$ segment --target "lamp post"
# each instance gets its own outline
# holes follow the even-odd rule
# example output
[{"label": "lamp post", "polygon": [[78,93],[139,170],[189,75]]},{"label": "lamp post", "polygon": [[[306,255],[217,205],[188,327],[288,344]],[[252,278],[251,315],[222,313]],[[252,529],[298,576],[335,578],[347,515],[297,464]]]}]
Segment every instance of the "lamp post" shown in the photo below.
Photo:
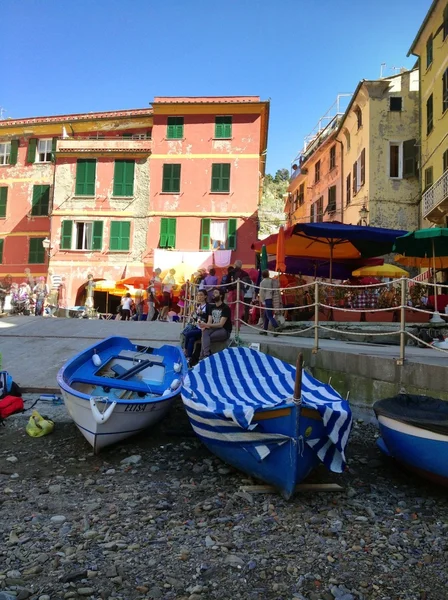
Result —
[{"label": "lamp post", "polygon": [[50,259],[51,256],[51,252],[52,248],[50,239],[47,237],[43,240],[42,241],[42,245],[47,254]]},{"label": "lamp post", "polygon": [[363,225],[367,226],[367,221],[369,212],[365,205],[364,203],[359,211],[360,221],[361,225]]}]

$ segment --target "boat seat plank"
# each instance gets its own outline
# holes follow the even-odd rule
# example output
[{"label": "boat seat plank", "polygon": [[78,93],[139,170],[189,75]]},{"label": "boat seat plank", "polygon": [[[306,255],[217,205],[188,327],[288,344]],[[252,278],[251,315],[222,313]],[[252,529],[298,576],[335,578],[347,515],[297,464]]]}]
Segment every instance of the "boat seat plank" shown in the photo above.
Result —
[{"label": "boat seat plank", "polygon": [[111,378],[94,376],[86,377],[76,376],[71,380],[70,385],[77,383],[88,384],[102,387],[127,390],[136,392],[149,393],[163,393],[164,389],[159,383],[154,383],[141,381],[137,382],[115,378]]},{"label": "boat seat plank", "polygon": [[119,357],[136,359],[140,360],[145,359],[155,363],[163,363],[164,357],[160,355],[154,354],[150,354],[140,353],[136,351],[126,350],[122,350],[117,356]]}]

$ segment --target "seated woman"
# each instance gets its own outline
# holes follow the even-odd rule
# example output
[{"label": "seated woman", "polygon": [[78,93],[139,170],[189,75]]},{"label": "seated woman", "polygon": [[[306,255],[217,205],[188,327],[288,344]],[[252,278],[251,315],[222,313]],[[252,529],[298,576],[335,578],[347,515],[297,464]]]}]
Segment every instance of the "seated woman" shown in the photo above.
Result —
[{"label": "seated woman", "polygon": [[193,362],[193,354],[195,342],[201,339],[202,332],[197,323],[207,321],[207,292],[204,290],[198,290],[196,297],[196,306],[192,318],[193,326],[183,333],[185,340],[185,354],[190,363]]}]

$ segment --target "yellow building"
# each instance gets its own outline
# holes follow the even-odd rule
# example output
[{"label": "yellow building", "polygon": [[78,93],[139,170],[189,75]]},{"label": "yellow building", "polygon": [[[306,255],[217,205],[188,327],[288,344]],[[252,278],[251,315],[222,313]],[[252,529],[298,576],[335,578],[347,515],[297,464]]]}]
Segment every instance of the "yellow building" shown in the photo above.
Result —
[{"label": "yellow building", "polygon": [[419,60],[420,82],[420,119],[421,141],[420,162],[421,200],[423,224],[427,226],[432,223],[447,226],[448,204],[448,4],[447,0],[434,0],[431,5],[427,14],[408,53],[417,56]]},{"label": "yellow building", "polygon": [[404,71],[394,76],[375,80],[361,80],[339,125],[337,140],[342,144],[343,198],[343,222],[351,224],[367,224],[380,227],[408,230],[418,227],[419,186],[417,165],[418,149],[418,70]]}]

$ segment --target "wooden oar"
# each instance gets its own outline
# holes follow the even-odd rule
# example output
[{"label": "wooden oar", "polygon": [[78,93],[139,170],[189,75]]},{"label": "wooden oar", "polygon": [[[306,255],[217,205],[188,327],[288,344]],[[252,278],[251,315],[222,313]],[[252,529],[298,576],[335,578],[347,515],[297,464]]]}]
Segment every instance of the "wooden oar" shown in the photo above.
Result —
[{"label": "wooden oar", "polygon": [[295,379],[294,394],[293,398],[294,402],[300,402],[301,400],[302,377],[303,361],[303,354],[300,352],[298,355],[296,365],[296,374]]}]

